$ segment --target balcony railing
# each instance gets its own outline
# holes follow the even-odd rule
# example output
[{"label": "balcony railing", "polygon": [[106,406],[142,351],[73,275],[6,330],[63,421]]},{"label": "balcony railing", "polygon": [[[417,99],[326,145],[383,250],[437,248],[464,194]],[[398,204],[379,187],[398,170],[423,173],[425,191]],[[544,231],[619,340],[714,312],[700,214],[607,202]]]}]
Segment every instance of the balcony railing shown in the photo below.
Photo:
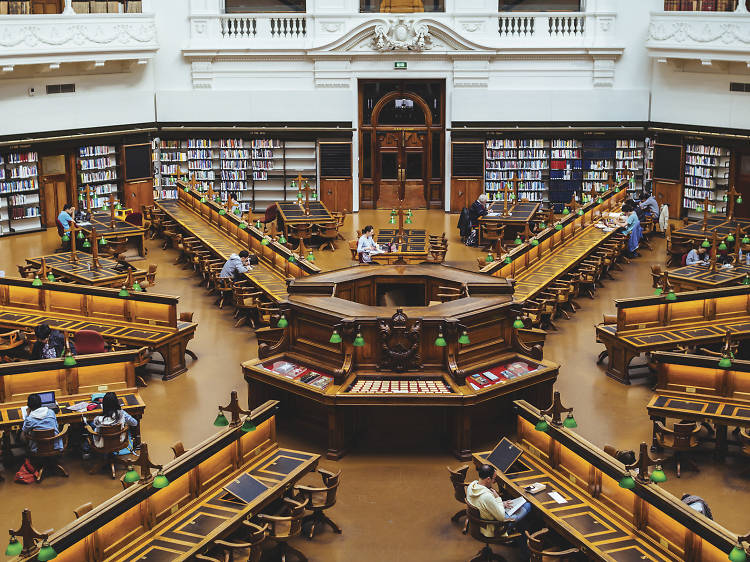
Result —
[{"label": "balcony railing", "polygon": [[747,62],[750,55],[750,15],[744,6],[742,2],[736,12],[651,12],[649,36],[646,46],[651,57],[663,59],[689,59],[700,60],[708,65],[713,61],[736,61]]},{"label": "balcony railing", "polygon": [[64,63],[93,62],[99,65],[115,60],[137,60],[143,63],[150,59],[158,49],[158,44],[154,14],[63,14],[41,15],[14,15],[0,16],[0,65],[5,73],[11,71],[16,65],[49,64],[53,69]]}]

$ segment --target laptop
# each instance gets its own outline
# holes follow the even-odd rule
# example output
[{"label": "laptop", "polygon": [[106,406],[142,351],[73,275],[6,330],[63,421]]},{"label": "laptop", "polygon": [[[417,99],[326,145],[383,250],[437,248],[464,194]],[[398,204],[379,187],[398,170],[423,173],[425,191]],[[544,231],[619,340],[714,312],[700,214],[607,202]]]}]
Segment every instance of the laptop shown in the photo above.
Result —
[{"label": "laptop", "polygon": [[42,403],[42,407],[47,407],[54,411],[55,413],[59,413],[60,409],[56,402],[55,395],[55,391],[39,392],[38,394],[41,399]]}]

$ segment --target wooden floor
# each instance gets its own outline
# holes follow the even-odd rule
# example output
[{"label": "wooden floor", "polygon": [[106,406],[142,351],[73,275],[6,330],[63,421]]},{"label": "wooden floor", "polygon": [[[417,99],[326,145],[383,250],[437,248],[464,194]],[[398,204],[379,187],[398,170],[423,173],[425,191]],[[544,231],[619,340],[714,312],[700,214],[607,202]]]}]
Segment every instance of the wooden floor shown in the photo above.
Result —
[{"label": "wooden floor", "polygon": [[[461,507],[453,498],[445,467],[459,465],[432,436],[430,417],[416,410],[408,421],[409,431],[403,431],[404,420],[397,416],[371,429],[358,448],[339,462],[321,461],[321,467],[344,469],[339,501],[329,514],[343,529],[342,536],[325,531],[313,540],[299,539],[294,542],[312,562],[365,561],[468,561],[481,546],[450,523],[450,516]],[[171,459],[170,444],[181,439],[187,448],[213,434],[217,403],[227,404],[230,390],[237,389],[243,401],[247,397],[239,363],[256,356],[257,346],[252,332],[248,328],[234,329],[230,310],[218,311],[190,271],[171,266],[176,254],[173,250],[162,251],[155,240],[148,243],[149,257],[134,264],[145,269],[149,263],[159,264],[156,291],[180,295],[180,311],[194,311],[198,329],[189,347],[198,354],[198,361],[188,360],[189,372],[167,383],[155,376],[141,394],[147,405],[142,434],[156,463]],[[565,403],[574,406],[580,434],[598,445],[613,444],[619,449],[636,448],[641,441],[650,441],[651,429],[645,407],[653,393],[638,379],[628,388],[607,377],[594,360],[603,347],[594,343],[594,326],[604,314],[613,312],[612,299],[651,294],[649,265],[664,261],[664,240],[656,239],[654,252],[646,252],[600,290],[596,300],[581,299],[583,309],[569,321],[559,320],[559,331],[549,334],[544,357],[562,364],[557,386]],[[13,474],[3,473],[6,480],[0,484],[0,520],[8,527],[17,527],[23,507],[31,508],[37,529],[59,528],[73,518],[72,509],[88,501],[100,503],[121,488],[105,474],[89,476],[80,460],[72,456],[64,460],[71,473],[70,479],[53,476],[37,485],[24,486],[12,483]],[[738,460],[731,458],[724,465],[715,462],[709,449],[697,458],[701,473],[686,472],[677,480],[672,465],[665,467],[669,480],[662,485],[674,494],[693,493],[707,499],[717,521],[743,535],[750,526],[750,516],[744,507],[750,500],[750,478],[742,477]],[[484,252],[462,246],[457,240],[456,216],[436,211],[416,211],[413,226],[438,234],[444,231],[451,241],[446,262],[476,272],[476,258]],[[0,239],[0,269],[13,276],[25,257],[51,253],[58,239],[52,229],[44,234],[29,234]],[[280,426],[280,446],[324,453],[324,437],[308,433],[305,428]],[[336,252],[315,252],[316,264],[326,270],[350,265],[348,243],[338,240]],[[354,230],[366,224],[387,225],[388,212],[365,211],[347,219],[345,238],[354,238]],[[510,560],[518,560],[511,551],[501,551]]]}]

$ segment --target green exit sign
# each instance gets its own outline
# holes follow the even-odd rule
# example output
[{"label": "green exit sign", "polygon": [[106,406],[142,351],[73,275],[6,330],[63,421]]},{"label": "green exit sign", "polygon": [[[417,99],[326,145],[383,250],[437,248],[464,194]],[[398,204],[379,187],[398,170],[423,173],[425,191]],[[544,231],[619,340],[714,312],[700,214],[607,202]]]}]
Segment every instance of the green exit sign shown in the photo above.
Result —
[{"label": "green exit sign", "polygon": [[394,63],[394,69],[397,70],[402,70],[407,69],[407,65],[408,66],[406,61],[397,61],[395,62]]}]

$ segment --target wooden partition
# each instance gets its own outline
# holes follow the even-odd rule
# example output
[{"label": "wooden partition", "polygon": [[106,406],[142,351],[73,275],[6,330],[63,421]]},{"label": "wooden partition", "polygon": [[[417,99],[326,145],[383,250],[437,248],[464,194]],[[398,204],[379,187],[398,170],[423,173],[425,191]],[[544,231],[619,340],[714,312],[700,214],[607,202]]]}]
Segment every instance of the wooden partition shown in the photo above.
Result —
[{"label": "wooden partition", "polygon": [[[558,231],[553,223],[534,237],[539,243],[536,247],[528,240],[510,250],[511,263],[507,264],[503,261],[496,261],[484,267],[481,271],[495,276],[507,278],[514,278],[566,241],[578,235],[586,227],[598,221],[602,213],[617,210],[627,196],[627,190],[623,188],[618,191],[612,189],[601,194],[602,203],[591,201],[581,206],[583,212],[582,216],[574,212],[560,220],[562,229]],[[619,187],[624,187],[627,182],[623,182]]]},{"label": "wooden partition", "polygon": [[[498,479],[511,495],[524,495],[542,515],[546,523],[564,536],[569,542],[584,549],[589,559],[606,561],[640,559],[695,562],[723,562],[736,543],[738,536],[684,504],[676,497],[652,483],[644,484],[637,481],[633,490],[621,488],[618,481],[627,473],[624,465],[578,435],[575,431],[550,424],[549,431],[541,432],[534,429],[541,412],[524,401],[515,401],[518,413],[515,443],[524,451],[518,462],[505,473],[498,472]],[[524,492],[523,487],[534,482],[546,483],[547,489],[535,495]],[[566,502],[560,505],[546,495],[553,490],[561,494]],[[487,463],[488,452],[473,455],[476,466]]]},{"label": "wooden partition", "polygon": [[673,301],[667,300],[666,295],[640,297],[615,300],[617,315],[617,324],[601,325],[596,326],[597,339],[606,346],[609,359],[607,375],[629,384],[628,365],[641,352],[674,349],[680,345],[701,345],[720,341],[730,332],[735,341],[750,338],[750,286],[736,286],[724,288],[676,293]]},{"label": "wooden partition", "polygon": [[72,334],[81,330],[93,330],[98,332],[108,341],[135,347],[146,346],[162,355],[165,363],[165,379],[171,378],[187,370],[184,355],[187,342],[193,337],[197,324],[190,322],[177,322],[177,304],[179,297],[146,293],[133,293],[121,298],[118,289],[49,282],[44,281],[42,286],[34,288],[32,279],[1,278],[0,283],[0,326],[12,329],[31,329],[45,321],[53,328]]},{"label": "wooden partition", "polygon": [[72,367],[64,367],[62,358],[19,362],[0,365],[0,402],[25,401],[29,394],[46,391],[55,391],[57,398],[70,395],[123,390],[136,387],[135,367],[147,361],[147,348],[81,356],[76,357],[76,365]]},{"label": "wooden partition", "polygon": [[[257,429],[244,433],[239,425],[231,425],[165,465],[162,471],[169,481],[167,488],[155,489],[147,481],[135,484],[111,498],[50,536],[50,544],[58,553],[57,560],[64,562],[96,562],[104,560],[135,560],[147,554],[166,560],[188,560],[203,552],[208,544],[233,532],[249,514],[257,514],[317,465],[318,455],[279,448],[276,439],[274,414],[277,408],[277,402],[266,402],[250,414]],[[249,504],[225,498],[224,486],[244,472],[264,481],[269,488]],[[150,450],[152,460],[163,463],[171,452]],[[198,518],[203,522],[197,534],[189,525]],[[43,525],[44,513],[34,516],[39,525]],[[23,558],[31,562],[34,557]]]}]

